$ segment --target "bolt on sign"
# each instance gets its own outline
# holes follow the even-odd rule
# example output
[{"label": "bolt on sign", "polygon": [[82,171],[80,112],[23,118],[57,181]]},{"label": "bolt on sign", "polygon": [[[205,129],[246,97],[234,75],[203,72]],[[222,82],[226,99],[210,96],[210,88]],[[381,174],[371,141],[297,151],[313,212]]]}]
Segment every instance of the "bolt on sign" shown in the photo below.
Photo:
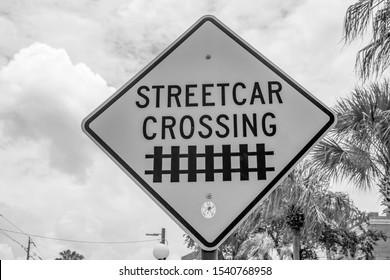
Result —
[{"label": "bolt on sign", "polygon": [[85,133],[117,164],[174,220],[205,250],[212,250],[218,247],[251,211],[268,195],[334,124],[336,118],[329,109],[216,18],[212,16],[205,16],[199,20],[155,59],[100,106],[84,119],[82,126]]}]

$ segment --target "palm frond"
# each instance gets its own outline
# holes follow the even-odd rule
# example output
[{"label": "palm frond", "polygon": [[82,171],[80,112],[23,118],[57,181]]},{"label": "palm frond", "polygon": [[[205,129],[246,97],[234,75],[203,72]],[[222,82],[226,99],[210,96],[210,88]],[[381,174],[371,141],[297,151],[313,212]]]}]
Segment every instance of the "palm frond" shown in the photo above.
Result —
[{"label": "palm frond", "polygon": [[350,97],[339,100],[334,109],[338,116],[338,123],[325,139],[318,144],[313,150],[312,157],[315,166],[322,172],[331,178],[336,179],[348,178],[362,188],[370,187],[374,178],[385,174],[385,171],[390,164],[390,84],[389,80],[385,80],[381,83],[373,83],[364,87],[359,87],[355,89]]},{"label": "palm frond", "polygon": [[381,38],[373,41],[363,48],[358,52],[356,57],[355,68],[359,77],[364,81],[365,80],[372,76],[377,79],[390,65],[390,32]]},{"label": "palm frond", "polygon": [[244,258],[247,259],[256,259],[258,260],[267,259],[271,250],[275,247],[274,246],[272,239],[264,233],[259,233],[261,234],[255,234],[253,235],[245,241],[244,242],[240,247],[237,256],[238,259]]},{"label": "palm frond", "polygon": [[373,12],[373,8],[384,0],[362,0],[364,1],[359,1],[348,8],[346,14],[344,21],[344,38],[345,42],[350,42],[363,34],[366,30],[372,16]]},{"label": "palm frond", "polygon": [[355,68],[362,79],[365,80],[371,76],[380,76],[390,64],[390,2],[386,0],[361,0],[348,7],[344,21],[344,42],[349,43],[361,36],[366,32],[369,25],[371,25],[372,31],[372,37],[370,43],[357,53]]},{"label": "palm frond", "polygon": [[374,180],[373,180],[380,172],[380,170],[376,159],[370,152],[359,146],[357,146],[352,142],[346,141],[342,142],[338,142],[335,140],[330,138],[326,138],[318,144],[313,150],[312,157],[313,163],[324,176],[327,176],[331,179],[337,180],[347,179],[354,183],[359,187],[363,189],[370,188]]},{"label": "palm frond", "polygon": [[342,166],[343,162],[347,161],[348,155],[347,151],[335,140],[331,138],[327,137],[318,143],[314,148],[311,154],[311,159],[314,166],[325,176],[331,179],[342,179],[344,173],[342,171]]},{"label": "palm frond", "polygon": [[343,98],[338,101],[334,109],[338,117],[338,121],[335,128],[334,133],[340,137],[350,136],[354,135],[360,139],[368,140],[373,136],[372,133],[375,125],[378,119],[377,115],[381,110],[378,109],[379,103],[384,101],[382,100],[377,100],[382,98],[382,92],[387,92],[389,94],[387,82],[385,82],[383,86],[376,83],[372,84],[368,87],[358,87],[353,91],[351,96],[347,98]]}]

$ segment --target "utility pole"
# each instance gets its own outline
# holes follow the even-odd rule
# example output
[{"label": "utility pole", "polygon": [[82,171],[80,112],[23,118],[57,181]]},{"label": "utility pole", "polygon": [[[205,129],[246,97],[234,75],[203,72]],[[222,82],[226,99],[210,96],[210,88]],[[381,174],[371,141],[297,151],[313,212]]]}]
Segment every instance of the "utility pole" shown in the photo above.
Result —
[{"label": "utility pole", "polygon": [[30,249],[31,239],[29,235],[28,239],[27,254],[27,260],[29,260],[30,256]]}]

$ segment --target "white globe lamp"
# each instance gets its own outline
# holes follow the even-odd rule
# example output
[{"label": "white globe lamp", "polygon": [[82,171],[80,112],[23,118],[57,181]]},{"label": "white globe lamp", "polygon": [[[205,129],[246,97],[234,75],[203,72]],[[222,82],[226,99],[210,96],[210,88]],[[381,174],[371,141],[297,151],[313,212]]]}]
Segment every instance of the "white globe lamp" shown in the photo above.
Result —
[{"label": "white globe lamp", "polygon": [[158,260],[164,260],[168,257],[169,253],[169,249],[167,245],[159,243],[153,250],[153,253],[154,257]]}]

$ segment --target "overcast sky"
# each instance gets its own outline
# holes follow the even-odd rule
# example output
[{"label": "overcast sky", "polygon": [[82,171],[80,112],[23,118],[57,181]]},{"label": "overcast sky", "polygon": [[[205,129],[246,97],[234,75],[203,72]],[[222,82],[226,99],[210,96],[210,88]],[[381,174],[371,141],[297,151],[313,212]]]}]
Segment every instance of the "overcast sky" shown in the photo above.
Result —
[{"label": "overcast sky", "polygon": [[[0,0],[0,215],[0,229],[17,230],[12,223],[28,234],[43,236],[33,238],[32,252],[44,259],[54,259],[60,251],[68,249],[75,250],[89,259],[153,259],[152,251],[157,242],[144,234],[158,232],[165,226],[171,253],[169,259],[177,259],[188,252],[183,243],[183,231],[108,158],[81,130],[81,121],[85,117],[154,58],[204,14],[214,15],[327,105],[332,106],[338,98],[347,96],[358,82],[353,69],[356,52],[362,43],[345,46],[341,41],[343,18],[347,7],[355,0],[248,0],[232,1],[143,0]],[[0,234],[0,259],[25,259],[26,253],[17,242],[27,246],[27,236],[7,232],[13,240]],[[356,192],[351,185],[335,185],[335,190],[346,190],[363,211],[380,211],[380,201],[376,191]],[[41,237],[90,241],[134,241],[153,240],[149,242],[121,244],[92,244],[61,241]]]}]

